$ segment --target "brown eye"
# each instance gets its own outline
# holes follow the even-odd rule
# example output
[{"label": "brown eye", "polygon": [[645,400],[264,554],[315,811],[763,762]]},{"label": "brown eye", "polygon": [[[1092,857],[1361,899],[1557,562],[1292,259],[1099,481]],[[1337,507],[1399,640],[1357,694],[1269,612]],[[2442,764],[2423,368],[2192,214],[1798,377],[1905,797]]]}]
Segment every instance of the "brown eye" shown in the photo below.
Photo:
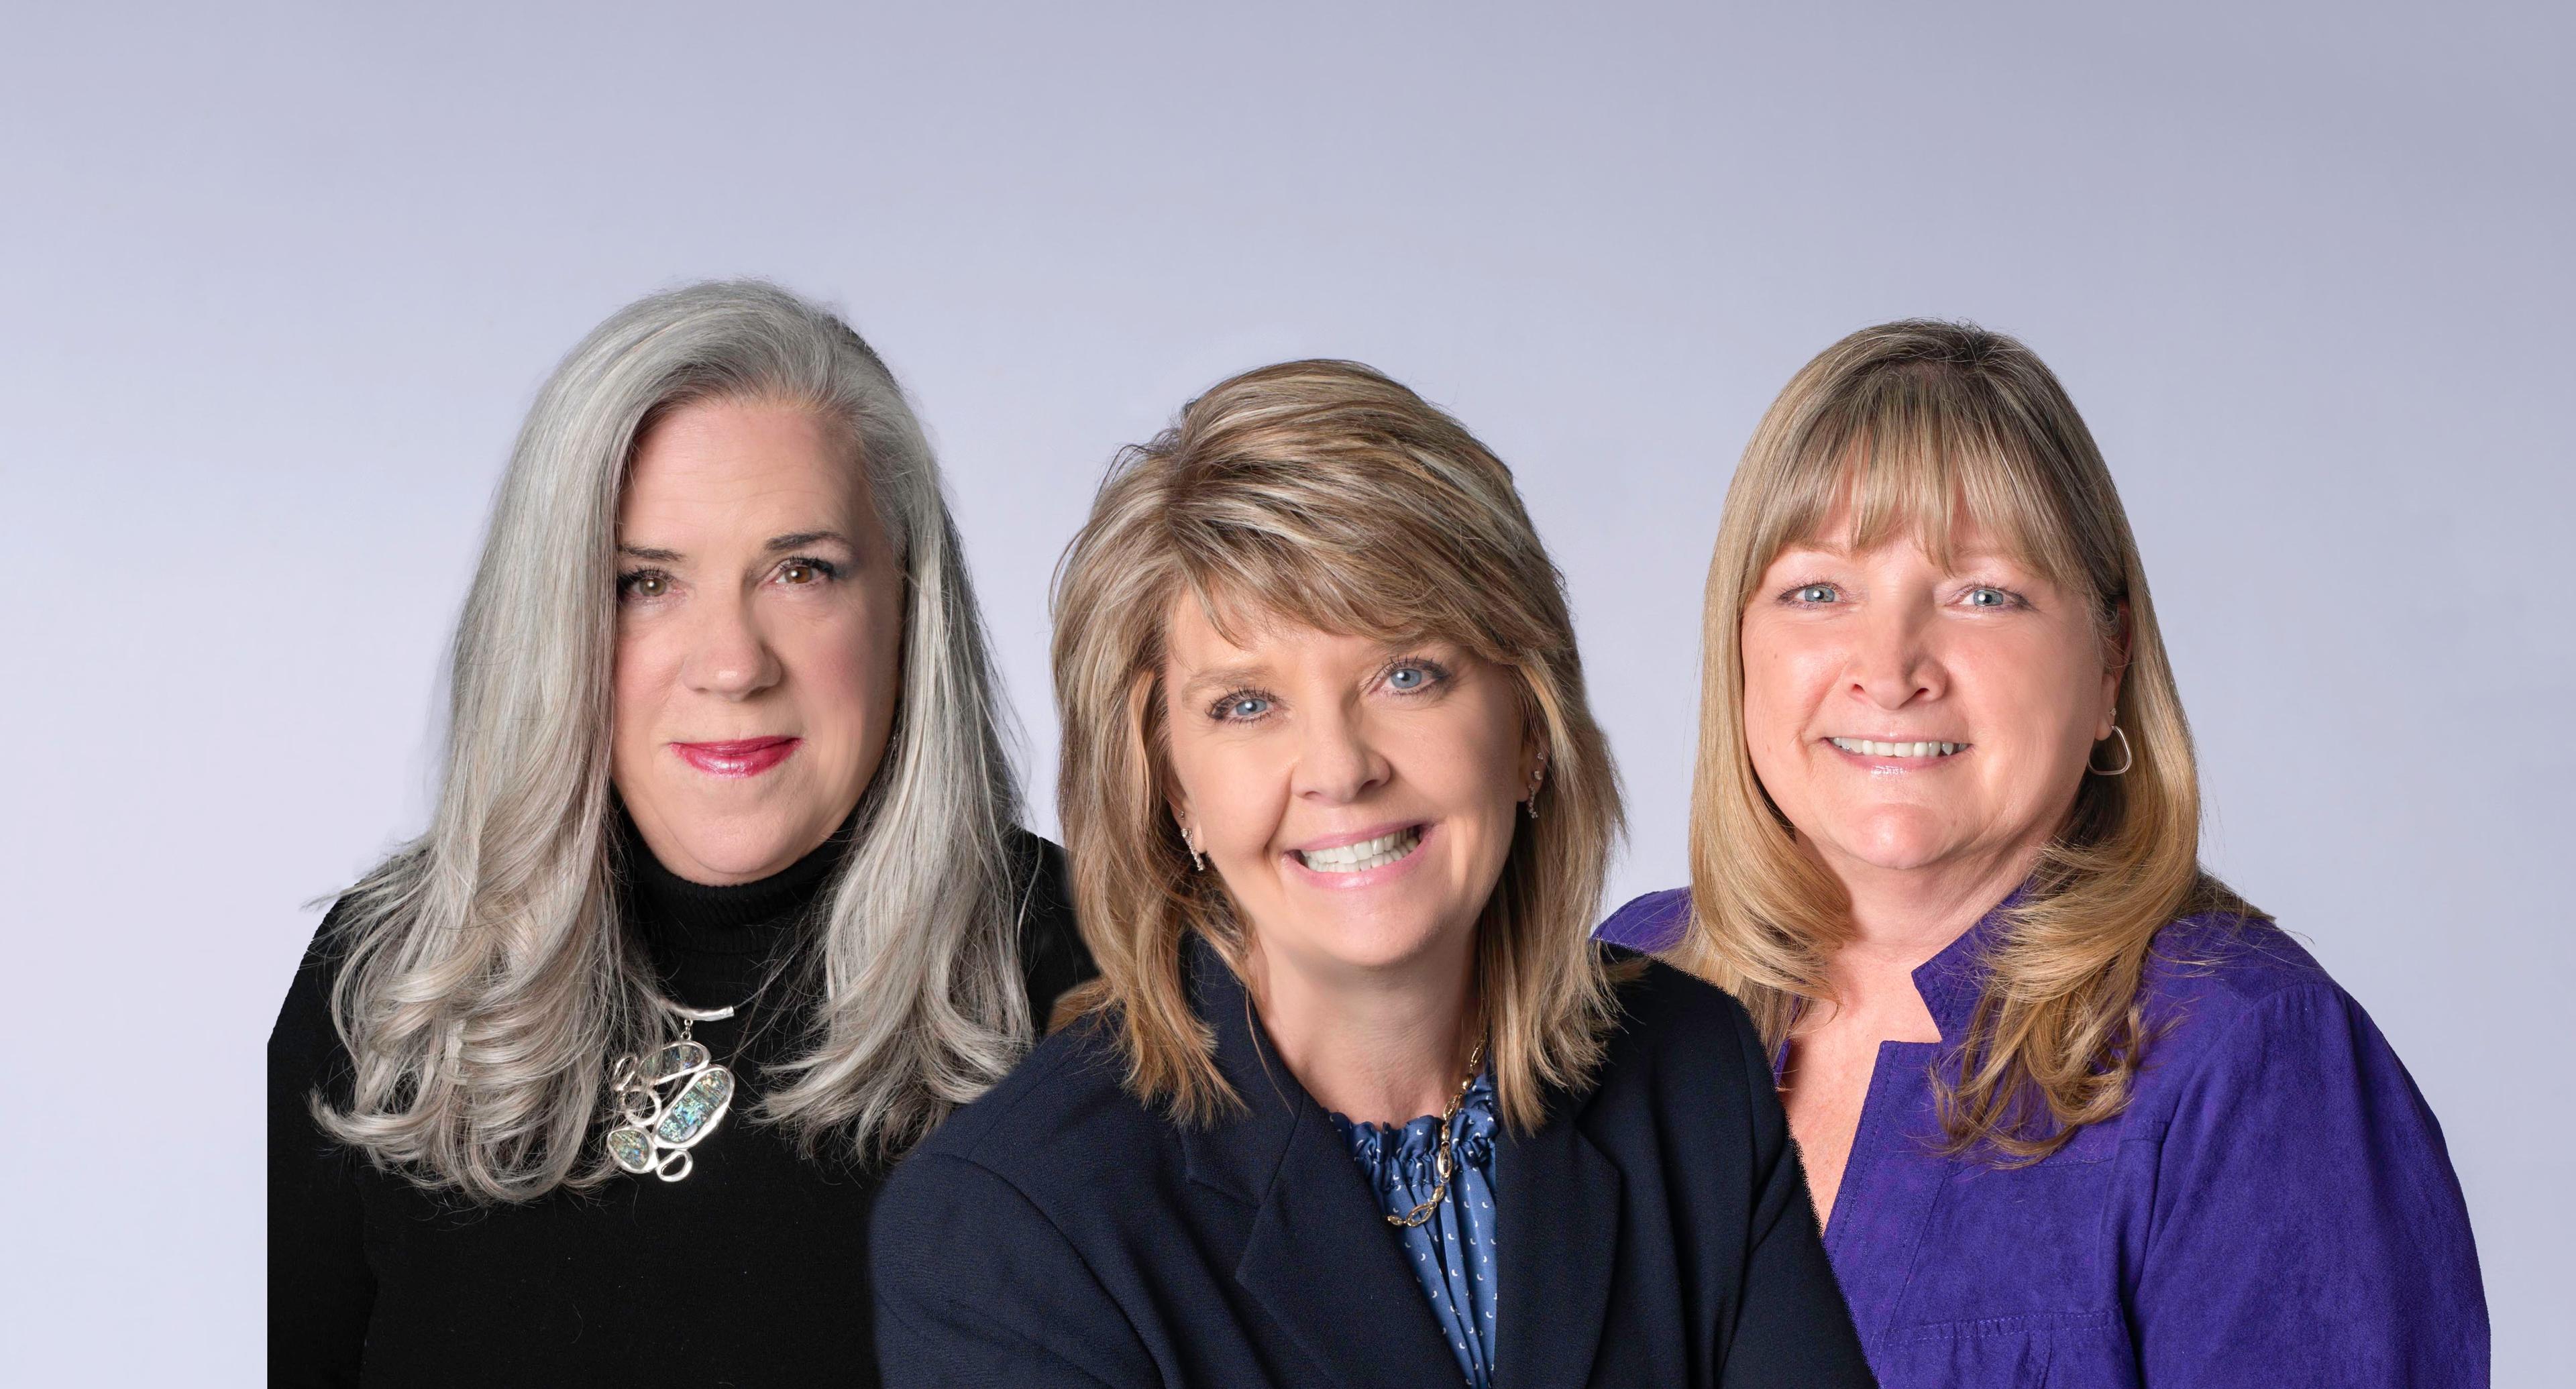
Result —
[{"label": "brown eye", "polygon": [[666,595],[671,584],[670,577],[657,571],[646,570],[624,575],[619,582],[620,596],[653,599]]},{"label": "brown eye", "polygon": [[779,581],[789,586],[812,586],[837,579],[840,571],[833,562],[816,557],[800,556],[784,561],[775,573]]}]

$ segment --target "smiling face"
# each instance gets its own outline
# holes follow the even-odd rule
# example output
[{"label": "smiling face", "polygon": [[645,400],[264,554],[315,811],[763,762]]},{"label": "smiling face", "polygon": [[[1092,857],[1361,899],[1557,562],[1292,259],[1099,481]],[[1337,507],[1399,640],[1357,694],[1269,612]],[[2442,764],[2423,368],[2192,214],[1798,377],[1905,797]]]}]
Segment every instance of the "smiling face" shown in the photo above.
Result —
[{"label": "smiling face", "polygon": [[636,450],[618,512],[618,615],[613,687],[612,780],[648,847],[674,873],[701,884],[738,884],[777,872],[822,843],[850,814],[882,759],[898,698],[903,585],[846,437],[809,410],[767,402],[709,401],[678,408],[654,426]]},{"label": "smiling face", "polygon": [[1368,638],[1333,635],[1284,620],[1236,631],[1244,646],[1228,640],[1189,597],[1170,611],[1164,684],[1173,812],[1219,876],[1264,959],[1315,980],[1412,967],[1464,968],[1478,920],[1503,870],[1515,832],[1514,815],[1536,769],[1512,673],[1445,642],[1392,647]]},{"label": "smiling face", "polygon": [[[1789,546],[1767,567],[1741,619],[1745,737],[1761,785],[1807,844],[1846,881],[1871,871],[1961,873],[1976,879],[2014,870],[2055,833],[2071,808],[2093,743],[2110,735],[2119,679],[2090,604],[1973,532],[1958,535],[1947,567],[1904,535],[1857,554],[1817,539]],[[1838,513],[1820,529],[1824,537],[1848,534],[1848,521]]]}]

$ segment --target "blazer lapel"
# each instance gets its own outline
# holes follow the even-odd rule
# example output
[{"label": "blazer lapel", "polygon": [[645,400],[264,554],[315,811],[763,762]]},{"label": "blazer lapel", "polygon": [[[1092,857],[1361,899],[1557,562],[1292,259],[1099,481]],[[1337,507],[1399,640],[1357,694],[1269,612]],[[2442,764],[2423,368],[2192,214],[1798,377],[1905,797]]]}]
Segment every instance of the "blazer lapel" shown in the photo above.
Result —
[{"label": "blazer lapel", "polygon": [[1500,1282],[1497,1290],[1498,1336],[1494,1362],[1496,1385],[1516,1389],[1568,1389],[1587,1384],[1606,1315],[1619,1240],[1622,1185],[1618,1170],[1576,1126],[1572,1102],[1560,1094],[1552,1097],[1550,1121],[1533,1134],[1517,1135],[1502,1129],[1494,1179],[1501,1208],[1496,1235]]},{"label": "blazer lapel", "polygon": [[1459,1364],[1440,1333],[1422,1289],[1355,1165],[1317,1107],[1308,1099],[1236,1270],[1236,1279],[1339,1384],[1355,1389],[1370,1386],[1409,1389],[1456,1380]]},{"label": "blazer lapel", "polygon": [[1191,1177],[1258,1207],[1234,1278],[1296,1345],[1344,1389],[1406,1389],[1455,1382],[1458,1364],[1366,1183],[1326,1117],[1275,1055],[1250,1019],[1241,986],[1213,951],[1194,941],[1193,984],[1199,1011],[1217,1033],[1217,1061],[1247,1108],[1203,1130],[1183,1132],[1186,1160]]}]

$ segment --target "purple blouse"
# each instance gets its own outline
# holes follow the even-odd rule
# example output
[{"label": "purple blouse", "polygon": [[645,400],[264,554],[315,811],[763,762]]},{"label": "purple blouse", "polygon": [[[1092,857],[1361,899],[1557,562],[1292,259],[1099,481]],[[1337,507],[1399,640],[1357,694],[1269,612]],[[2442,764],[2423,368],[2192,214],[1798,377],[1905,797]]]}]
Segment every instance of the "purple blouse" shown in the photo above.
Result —
[{"label": "purple blouse", "polygon": [[[1981,946],[1998,928],[1992,914],[1912,975],[1945,1041],[1882,1043],[1825,1243],[1873,1368],[1885,1389],[1931,1386],[2486,1386],[2490,1331],[2468,1215],[2435,1118],[2379,1030],[2303,949],[2268,922],[2189,917],[2161,931],[2141,995],[2153,1039],[2124,1113],[2085,1130],[2049,1159],[2017,1170],[1940,1155],[1931,1075],[1965,1031],[1982,985]],[[1652,952],[1673,946],[1688,920],[1686,889],[1637,898],[1600,926],[1600,939]]]}]

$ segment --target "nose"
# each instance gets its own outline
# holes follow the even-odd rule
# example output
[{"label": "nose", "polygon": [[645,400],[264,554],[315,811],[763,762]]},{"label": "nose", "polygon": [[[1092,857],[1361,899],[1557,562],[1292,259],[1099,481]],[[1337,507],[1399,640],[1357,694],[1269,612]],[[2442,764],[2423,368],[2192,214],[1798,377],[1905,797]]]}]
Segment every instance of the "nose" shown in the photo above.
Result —
[{"label": "nose", "polygon": [[1931,614],[1899,605],[1887,605],[1863,612],[1856,644],[1851,651],[1846,675],[1849,692],[1883,709],[1896,710],[1916,702],[1936,700],[1943,694],[1947,679],[1931,640]]},{"label": "nose", "polygon": [[1390,779],[1392,767],[1376,747],[1364,717],[1348,706],[1330,705],[1321,715],[1305,719],[1291,790],[1303,799],[1336,805],[1354,803]]},{"label": "nose", "polygon": [[763,636],[747,601],[703,602],[695,605],[697,625],[681,676],[691,690],[729,700],[745,699],[779,683],[784,671]]}]

